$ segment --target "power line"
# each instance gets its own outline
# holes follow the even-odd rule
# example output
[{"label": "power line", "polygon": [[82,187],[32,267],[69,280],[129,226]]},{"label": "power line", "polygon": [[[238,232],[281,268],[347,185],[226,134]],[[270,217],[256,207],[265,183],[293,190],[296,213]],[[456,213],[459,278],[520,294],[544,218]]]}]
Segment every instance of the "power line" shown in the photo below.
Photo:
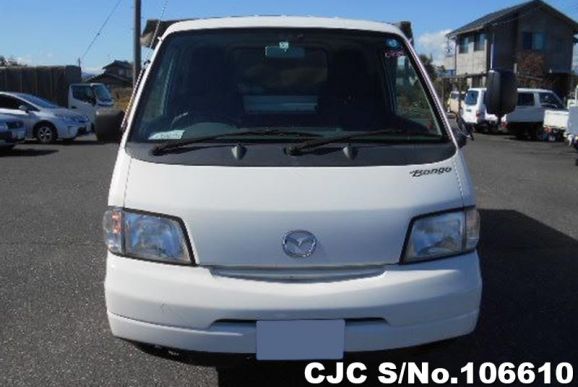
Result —
[{"label": "power line", "polygon": [[123,0],[118,0],[108,15],[105,19],[101,26],[84,52],[79,58],[79,62],[84,59],[100,35],[119,6],[122,1]]}]

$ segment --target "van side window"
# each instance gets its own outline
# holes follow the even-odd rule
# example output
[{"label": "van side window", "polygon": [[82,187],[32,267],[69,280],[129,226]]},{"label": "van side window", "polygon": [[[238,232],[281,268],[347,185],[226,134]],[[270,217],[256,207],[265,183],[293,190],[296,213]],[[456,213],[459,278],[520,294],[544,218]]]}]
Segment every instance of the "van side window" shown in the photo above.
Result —
[{"label": "van side window", "polygon": [[429,128],[433,133],[439,130],[434,123],[432,110],[429,102],[415,70],[407,56],[404,55],[397,58],[397,67],[395,87],[395,100],[396,108],[394,112],[397,116],[402,117]]},{"label": "van side window", "polygon": [[517,106],[534,106],[534,94],[532,93],[518,93],[518,97]]}]

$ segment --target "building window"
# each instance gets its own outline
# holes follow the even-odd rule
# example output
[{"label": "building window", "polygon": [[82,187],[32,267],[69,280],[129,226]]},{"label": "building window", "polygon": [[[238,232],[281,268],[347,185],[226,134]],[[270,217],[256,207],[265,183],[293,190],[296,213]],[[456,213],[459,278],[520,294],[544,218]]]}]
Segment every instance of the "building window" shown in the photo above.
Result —
[{"label": "building window", "polygon": [[477,35],[476,36],[474,44],[474,51],[480,51],[485,49],[486,48],[486,44],[487,38],[485,33],[481,33]]},{"label": "building window", "polygon": [[459,53],[462,54],[468,53],[468,48],[470,40],[469,37],[460,37],[459,40]]},{"label": "building window", "polygon": [[522,46],[524,50],[532,50],[541,51],[545,49],[545,44],[546,38],[545,33],[541,32],[523,32],[522,39]]}]

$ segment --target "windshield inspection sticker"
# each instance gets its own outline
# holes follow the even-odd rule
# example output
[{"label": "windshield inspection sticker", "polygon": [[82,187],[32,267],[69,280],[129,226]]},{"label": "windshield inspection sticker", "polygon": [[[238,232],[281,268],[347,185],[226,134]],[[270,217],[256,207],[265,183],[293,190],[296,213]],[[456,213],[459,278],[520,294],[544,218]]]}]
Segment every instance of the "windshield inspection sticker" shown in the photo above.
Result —
[{"label": "windshield inspection sticker", "polygon": [[442,168],[426,169],[414,170],[409,173],[413,177],[420,177],[430,175],[440,175],[446,173],[448,173],[452,171],[452,167],[440,167]]},{"label": "windshield inspection sticker", "polygon": [[173,131],[161,132],[153,133],[150,137],[149,135],[149,140],[172,140],[181,139],[183,135],[184,131],[185,130],[171,130]]}]

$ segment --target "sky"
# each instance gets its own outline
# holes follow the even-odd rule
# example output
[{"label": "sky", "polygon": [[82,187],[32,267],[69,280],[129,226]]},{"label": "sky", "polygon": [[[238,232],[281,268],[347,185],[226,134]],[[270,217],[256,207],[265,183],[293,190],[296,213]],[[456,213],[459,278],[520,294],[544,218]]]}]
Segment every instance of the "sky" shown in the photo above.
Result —
[{"label": "sky", "polygon": [[[0,18],[3,32],[0,36],[0,55],[14,58],[28,65],[55,65],[76,64],[80,58],[84,72],[98,72],[105,65],[115,59],[130,61],[132,57],[133,9],[133,0],[100,0],[96,1],[78,0],[0,0]],[[438,0],[434,1],[414,0],[393,1],[389,0],[232,0],[142,0],[142,23],[151,18],[159,18],[166,2],[166,10],[163,19],[174,19],[238,15],[306,15],[363,19],[394,22],[408,20],[412,22],[417,51],[432,56],[436,62],[441,63],[446,33],[490,12],[520,3],[524,0]],[[578,0],[549,0],[547,2],[574,19],[578,19]],[[88,52],[87,49],[105,20],[119,1],[118,6]],[[143,58],[147,58],[148,52],[144,51]]]}]

